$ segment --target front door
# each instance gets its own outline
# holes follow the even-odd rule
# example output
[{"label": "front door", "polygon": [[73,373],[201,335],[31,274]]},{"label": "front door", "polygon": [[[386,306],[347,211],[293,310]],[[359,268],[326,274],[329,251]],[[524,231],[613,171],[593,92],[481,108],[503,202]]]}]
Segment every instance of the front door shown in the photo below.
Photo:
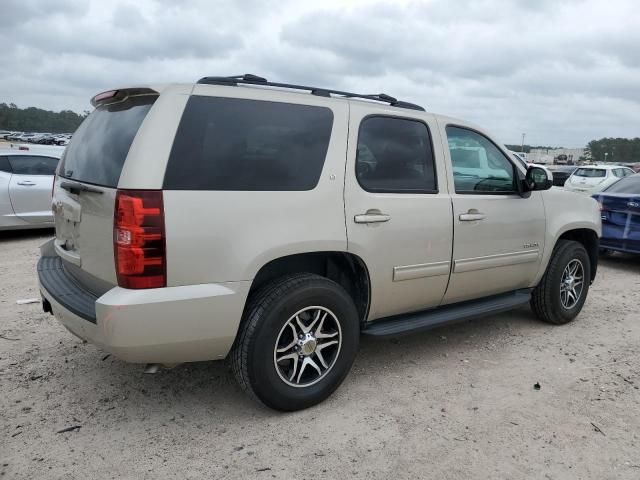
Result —
[{"label": "front door", "polygon": [[369,320],[439,305],[445,292],[450,270],[452,231],[451,201],[448,195],[442,155],[433,153],[443,151],[435,120],[428,114],[408,111],[406,115],[370,115],[371,107],[364,108],[354,102],[351,106],[345,194],[346,225],[349,251],[363,259],[369,270],[372,302],[370,306]]},{"label": "front door", "polygon": [[529,287],[536,277],[540,264],[544,245],[545,215],[541,192],[531,192],[522,197],[518,192],[518,168],[512,160],[486,136],[474,130],[458,126],[448,125],[440,128],[448,143],[447,153],[452,167],[449,179],[453,207],[454,239],[452,274],[443,304],[453,303]]},{"label": "front door", "polygon": [[53,222],[53,216],[51,208],[52,192],[54,174],[58,159],[52,157],[23,155],[9,155],[9,160],[13,173],[9,186],[9,194],[14,212],[17,216],[28,222],[38,224]]}]

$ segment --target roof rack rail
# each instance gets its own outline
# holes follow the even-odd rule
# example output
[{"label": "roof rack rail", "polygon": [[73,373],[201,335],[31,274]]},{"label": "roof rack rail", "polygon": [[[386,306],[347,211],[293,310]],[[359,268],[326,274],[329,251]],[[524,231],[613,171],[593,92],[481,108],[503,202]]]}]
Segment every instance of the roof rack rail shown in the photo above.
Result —
[{"label": "roof rack rail", "polygon": [[266,78],[251,74],[233,76],[210,76],[201,78],[197,83],[204,84],[234,86],[241,84],[268,86],[288,89],[309,91],[313,95],[325,97],[329,97],[335,95],[347,98],[357,98],[383,102],[395,107],[410,109],[414,110],[425,111],[424,107],[407,102],[400,101],[393,97],[383,93],[377,94],[360,94],[330,89],[315,87],[273,82],[269,82]]}]

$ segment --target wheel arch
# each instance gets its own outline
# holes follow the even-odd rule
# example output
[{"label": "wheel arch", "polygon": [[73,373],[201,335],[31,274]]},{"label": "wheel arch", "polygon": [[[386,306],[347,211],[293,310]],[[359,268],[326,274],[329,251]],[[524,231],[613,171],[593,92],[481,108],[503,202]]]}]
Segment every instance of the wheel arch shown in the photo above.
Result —
[{"label": "wheel arch", "polygon": [[359,319],[361,323],[366,320],[370,304],[370,280],[368,268],[363,260],[358,256],[349,252],[337,251],[315,251],[284,256],[271,260],[262,266],[255,275],[250,288],[249,297],[257,290],[268,282],[275,279],[286,275],[298,273],[313,273],[331,279],[343,287],[349,294],[353,300],[357,310]]},{"label": "wheel arch", "polygon": [[577,228],[575,229],[568,230],[559,235],[554,244],[554,249],[559,240],[573,240],[583,245],[587,252],[590,260],[590,279],[592,283],[595,278],[598,264],[599,240],[597,232],[588,228]]}]

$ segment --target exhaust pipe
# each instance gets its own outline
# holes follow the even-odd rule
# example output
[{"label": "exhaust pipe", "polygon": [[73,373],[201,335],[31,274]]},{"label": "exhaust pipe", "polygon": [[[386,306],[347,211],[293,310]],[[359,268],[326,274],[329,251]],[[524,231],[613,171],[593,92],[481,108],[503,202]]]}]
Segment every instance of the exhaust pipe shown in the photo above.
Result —
[{"label": "exhaust pipe", "polygon": [[148,364],[147,364],[144,370],[144,374],[155,374],[160,370],[161,366],[160,364],[156,363],[150,363]]}]

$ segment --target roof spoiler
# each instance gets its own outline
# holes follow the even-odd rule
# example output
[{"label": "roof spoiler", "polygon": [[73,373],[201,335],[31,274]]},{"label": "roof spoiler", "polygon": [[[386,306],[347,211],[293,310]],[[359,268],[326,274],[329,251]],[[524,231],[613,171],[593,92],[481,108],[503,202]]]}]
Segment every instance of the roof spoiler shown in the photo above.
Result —
[{"label": "roof spoiler", "polygon": [[132,96],[149,95],[157,95],[160,93],[148,87],[135,87],[133,88],[128,88],[105,91],[94,96],[90,101],[91,105],[94,107],[101,105],[116,103],[121,102]]}]

